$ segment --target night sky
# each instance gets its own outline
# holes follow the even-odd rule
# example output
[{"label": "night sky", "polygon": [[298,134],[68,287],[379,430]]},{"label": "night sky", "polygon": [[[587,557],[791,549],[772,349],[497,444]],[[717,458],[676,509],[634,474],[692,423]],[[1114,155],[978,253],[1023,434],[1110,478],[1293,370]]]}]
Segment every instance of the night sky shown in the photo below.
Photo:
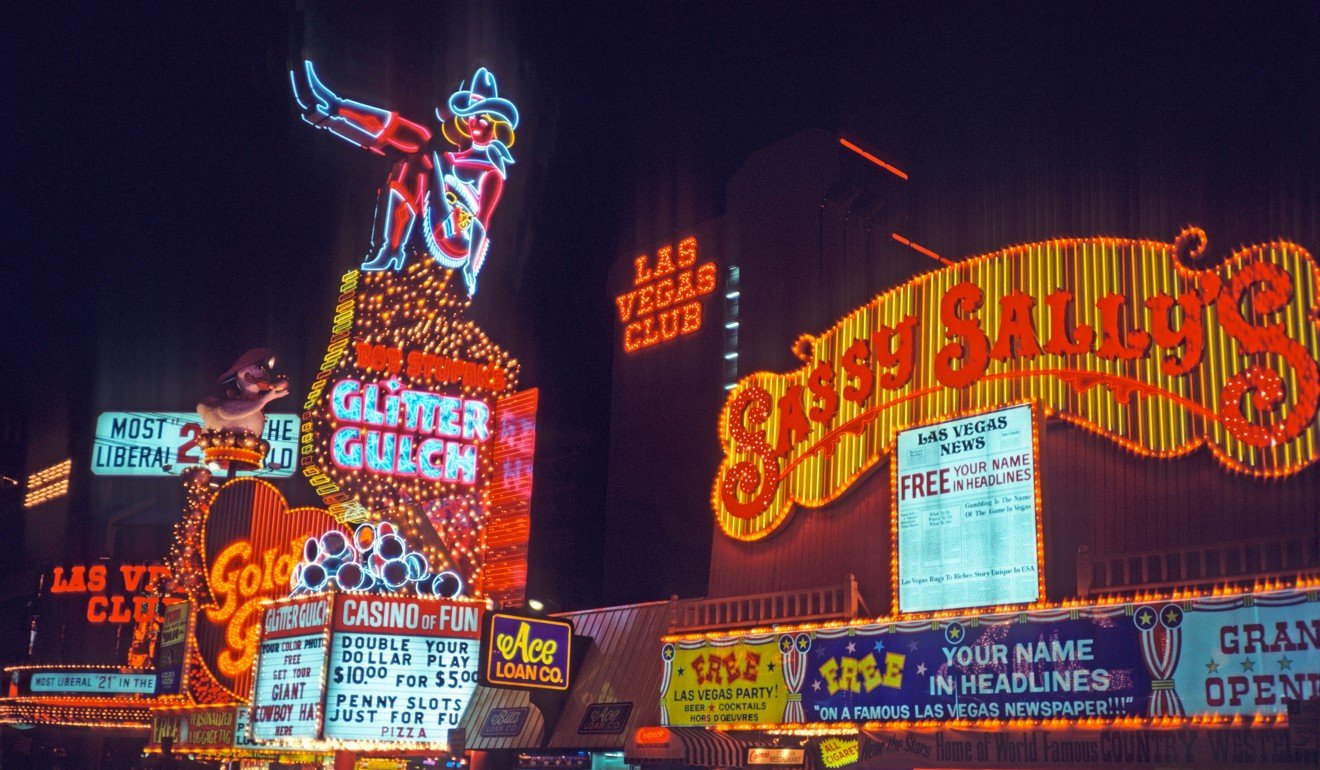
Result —
[{"label": "night sky", "polygon": [[[385,162],[299,122],[288,93],[287,67],[306,54],[339,94],[422,117],[478,65],[488,65],[523,112],[505,199],[492,227],[493,247],[472,312],[491,337],[524,362],[523,384],[541,388],[531,590],[568,606],[589,606],[598,596],[613,325],[604,274],[612,262],[721,212],[723,185],[753,150],[809,127],[848,134],[911,173],[926,207],[956,223],[962,184],[1004,185],[1006,206],[1030,190],[1031,174],[1085,168],[1071,194],[1084,195],[1155,165],[1166,184],[1192,169],[1203,200],[1232,201],[1271,195],[1270,184],[1296,187],[1302,200],[1320,201],[1319,3],[1144,8],[1147,4],[719,4],[459,4],[145,4],[23,13],[1,25],[6,106],[4,303],[0,310],[6,349],[0,369],[12,414],[34,407],[41,391],[59,387],[101,409],[189,409],[238,352],[265,343],[280,351],[297,393],[303,393],[323,352],[339,275],[362,260]],[[1274,223],[1211,207],[1189,211],[1232,244],[1285,235],[1315,249],[1315,208]],[[912,238],[956,257],[1051,233],[971,231],[913,221]],[[1091,235],[1109,220],[1078,219],[1074,235]],[[1174,233],[1109,232],[1163,238]]]}]

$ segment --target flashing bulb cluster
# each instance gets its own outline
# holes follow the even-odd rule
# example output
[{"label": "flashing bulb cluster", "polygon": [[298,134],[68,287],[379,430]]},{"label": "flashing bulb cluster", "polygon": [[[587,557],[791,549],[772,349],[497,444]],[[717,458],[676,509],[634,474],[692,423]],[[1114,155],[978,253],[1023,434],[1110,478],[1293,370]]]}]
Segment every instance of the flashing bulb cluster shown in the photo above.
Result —
[{"label": "flashing bulb cluster", "polygon": [[392,523],[383,521],[375,524],[367,523],[359,525],[351,536],[338,529],[328,530],[320,536],[308,538],[303,547],[303,560],[293,568],[290,581],[293,596],[311,592],[334,590],[380,593],[405,591],[410,587],[420,595],[454,599],[463,593],[465,586],[461,577],[455,572],[447,570],[432,574],[426,555],[418,551],[410,551],[406,542]]}]

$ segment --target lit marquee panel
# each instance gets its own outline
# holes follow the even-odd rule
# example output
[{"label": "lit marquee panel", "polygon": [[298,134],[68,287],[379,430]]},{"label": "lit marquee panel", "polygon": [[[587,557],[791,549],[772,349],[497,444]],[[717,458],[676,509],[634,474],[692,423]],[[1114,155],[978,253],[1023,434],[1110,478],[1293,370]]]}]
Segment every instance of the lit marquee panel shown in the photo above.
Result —
[{"label": "lit marquee panel", "polygon": [[[91,469],[94,475],[177,477],[186,469],[205,461],[198,440],[203,428],[196,412],[104,412],[98,417],[92,452]],[[238,474],[273,477],[293,476],[299,431],[298,416],[287,414],[268,414],[260,437],[270,445],[260,469],[239,469]]]},{"label": "lit marquee panel", "polygon": [[529,389],[501,398],[496,407],[496,441],[494,447],[495,472],[490,491],[491,507],[486,526],[485,594],[506,607],[520,606],[523,602],[527,578],[527,551],[530,533],[530,517],[536,434],[536,418],[539,394],[536,389]]},{"label": "lit marquee panel", "polygon": [[334,618],[329,671],[327,676],[325,739],[338,741],[401,744],[446,745],[449,729],[456,727],[476,687],[482,604],[422,598],[349,595],[338,600]]},{"label": "lit marquee panel", "polygon": [[1155,595],[1088,605],[1073,603],[1020,610],[946,614],[916,618],[896,615],[856,622],[779,626],[772,632],[682,634],[662,638],[660,720],[665,725],[719,725],[764,730],[784,726],[826,729],[832,725],[907,728],[954,722],[996,731],[1014,726],[1036,730],[1102,725],[1106,730],[1185,729],[1190,727],[1277,726],[1288,716],[1289,703],[1320,698],[1320,597],[1315,580],[1285,590],[1264,586],[1255,592]]},{"label": "lit marquee panel", "polygon": [[328,624],[333,600],[327,594],[293,599],[273,606],[265,611],[251,710],[251,732],[257,741],[275,741],[300,738],[313,739],[319,734],[322,717],[322,686],[327,658]]},{"label": "lit marquee panel", "polygon": [[376,595],[352,591],[304,595],[276,602],[266,611],[252,710],[253,737],[258,744],[285,746],[297,750],[415,750],[446,751],[449,731],[457,725],[477,685],[483,603],[406,595]]},{"label": "lit marquee panel", "polygon": [[405,478],[418,478],[469,486],[477,484],[478,448],[490,437],[490,407],[485,401],[418,390],[403,389],[397,380],[369,384],[346,378],[336,383],[331,395],[332,414],[340,424],[332,439],[333,463],[342,470],[363,470]]}]

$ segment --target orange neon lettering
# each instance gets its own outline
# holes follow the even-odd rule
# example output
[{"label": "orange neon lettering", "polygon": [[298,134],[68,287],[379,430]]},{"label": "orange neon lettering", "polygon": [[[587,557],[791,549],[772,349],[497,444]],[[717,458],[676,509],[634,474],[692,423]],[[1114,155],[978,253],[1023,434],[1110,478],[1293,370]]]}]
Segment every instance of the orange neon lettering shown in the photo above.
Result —
[{"label": "orange neon lettering", "polygon": [[675,295],[675,301],[684,301],[695,297],[697,293],[693,283],[693,275],[691,270],[681,273],[678,277],[678,286]]},{"label": "orange neon lettering", "polygon": [[98,564],[90,566],[87,570],[87,591],[95,593],[104,592],[107,586],[106,577],[107,571],[105,565]]},{"label": "orange neon lettering", "polygon": [[1069,313],[1074,297],[1073,293],[1060,290],[1056,290],[1047,296],[1046,303],[1050,307],[1051,332],[1044,351],[1053,355],[1073,355],[1085,353],[1090,350],[1094,337],[1094,330],[1087,324],[1078,324],[1075,328],[1075,336],[1069,332]]},{"label": "orange neon lettering", "polygon": [[650,281],[653,276],[651,271],[647,266],[647,255],[641,255],[634,259],[635,274],[633,282],[635,286],[640,286]]},{"label": "orange neon lettering", "polygon": [[697,269],[696,284],[696,290],[698,295],[704,295],[714,291],[716,283],[716,267],[714,263],[706,263]]},{"label": "orange neon lettering", "polygon": [[804,387],[800,385],[791,386],[778,402],[778,409],[780,420],[775,449],[776,454],[785,455],[800,441],[811,432],[803,408],[802,399]]},{"label": "orange neon lettering", "polygon": [[1097,306],[1101,313],[1101,343],[1095,352],[1101,359],[1134,360],[1143,356],[1150,343],[1150,334],[1142,330],[1134,330],[1125,333],[1121,315],[1127,302],[1127,297],[1121,294],[1112,293],[1099,298]]},{"label": "orange neon lettering", "polygon": [[655,286],[649,285],[638,290],[637,314],[640,316],[648,316],[655,312],[655,307],[653,301],[655,290]]},{"label": "orange neon lettering", "polygon": [[70,568],[68,576],[65,576],[63,567],[56,567],[53,571],[51,593],[80,593],[86,591],[83,565]]},{"label": "orange neon lettering", "polygon": [[110,610],[106,618],[113,623],[124,623],[132,620],[132,614],[124,605],[124,597],[120,595],[109,596]]},{"label": "orange neon lettering", "polygon": [[808,386],[815,404],[808,411],[808,416],[813,422],[822,423],[829,423],[838,411],[839,396],[833,386],[835,377],[834,367],[825,361],[821,361],[812,372],[808,382]]},{"label": "orange neon lettering", "polygon": [[690,334],[698,330],[702,324],[702,303],[694,301],[682,307],[683,317],[683,321],[681,333],[685,335]]},{"label": "orange neon lettering", "polygon": [[843,398],[848,401],[855,403],[860,403],[870,397],[873,386],[873,374],[871,368],[868,364],[869,350],[865,341],[857,338],[846,350],[840,364],[844,370],[846,384],[842,392]]},{"label": "orange neon lettering", "polygon": [[103,596],[96,596],[88,600],[86,615],[88,622],[96,624],[106,623],[107,619],[107,609],[108,599]]},{"label": "orange neon lettering", "polygon": [[672,247],[663,247],[657,251],[657,260],[653,275],[656,279],[672,274],[675,270],[675,266],[672,258],[673,252]]},{"label": "orange neon lettering", "polygon": [[659,310],[663,310],[673,303],[674,299],[674,280],[671,278],[666,278],[655,283],[655,307]]},{"label": "orange neon lettering", "polygon": [[678,245],[678,268],[688,268],[693,266],[697,259],[697,238],[690,236],[681,240]]},{"label": "orange neon lettering", "polygon": [[1017,357],[1032,359],[1041,354],[1041,348],[1038,342],[1032,320],[1032,312],[1035,306],[1035,298],[1023,292],[1017,291],[1005,295],[1000,301],[1001,318],[998,337],[990,352],[992,358],[1000,361]]},{"label": "orange neon lettering", "polygon": [[638,349],[642,346],[642,342],[640,338],[641,326],[640,322],[629,323],[625,328],[624,337],[624,348],[626,352],[632,352]]},{"label": "orange neon lettering", "polygon": [[[1203,312],[1205,307],[1198,293],[1188,291],[1179,295],[1176,301],[1167,295],[1159,295],[1146,299],[1145,304],[1150,311],[1151,335],[1156,345],[1168,349],[1183,348],[1181,356],[1170,352],[1161,363],[1161,369],[1166,375],[1177,376],[1187,374],[1200,363],[1204,350]],[[1181,309],[1182,323],[1175,329],[1172,318],[1175,308]]]},{"label": "orange neon lettering", "polygon": [[619,313],[620,322],[627,323],[632,318],[635,296],[635,292],[631,291],[615,298],[616,307]]},{"label": "orange neon lettering", "polygon": [[679,315],[682,309],[677,308],[661,312],[658,317],[660,324],[660,339],[664,341],[672,340],[679,335]]},{"label": "orange neon lettering", "polygon": [[692,301],[716,290],[719,270],[713,262],[697,265],[697,239],[690,236],[679,241],[675,259],[675,247],[666,246],[656,250],[654,267],[650,265],[648,255],[641,255],[634,259],[633,288],[618,295],[614,299],[620,322],[623,326],[623,347],[625,352],[634,352],[693,333],[701,328],[703,312],[702,303]]},{"label": "orange neon lettering", "polygon": [[255,555],[249,541],[241,540],[230,544],[215,558],[209,577],[210,588],[217,604],[205,609],[207,618],[213,622],[225,624],[225,640],[227,648],[220,652],[216,665],[227,677],[239,677],[249,671],[256,651],[262,602],[275,586],[286,585],[296,560],[294,554],[298,543],[291,543],[283,548],[272,548]]},{"label": "orange neon lettering", "polygon": [[903,319],[895,328],[884,326],[870,336],[873,352],[877,366],[892,370],[879,376],[879,386],[888,390],[895,390],[907,384],[915,368],[916,346],[915,340],[917,320],[914,316]]}]

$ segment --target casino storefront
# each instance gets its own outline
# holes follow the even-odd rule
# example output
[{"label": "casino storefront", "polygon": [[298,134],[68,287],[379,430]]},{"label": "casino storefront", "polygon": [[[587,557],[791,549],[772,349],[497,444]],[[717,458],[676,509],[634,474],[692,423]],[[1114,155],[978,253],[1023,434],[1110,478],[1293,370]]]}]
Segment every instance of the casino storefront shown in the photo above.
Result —
[{"label": "casino storefront", "polygon": [[[831,251],[876,249],[872,241],[837,234],[857,227],[869,183],[846,169],[850,150],[814,135],[759,153],[730,185],[728,213],[638,257],[621,260],[616,294],[660,274],[685,237],[725,267],[724,301],[705,305],[707,321],[724,307],[725,346],[682,335],[631,351],[615,373],[630,389],[681,359],[734,372],[703,435],[716,434],[721,454],[707,488],[714,521],[707,599],[685,603],[653,645],[660,713],[629,733],[624,759],[641,767],[982,768],[1069,767],[1315,767],[1320,756],[1320,419],[1320,266],[1304,246],[1266,233],[1254,244],[1217,252],[1204,230],[1184,226],[1164,238],[1058,238],[921,264],[846,305],[806,283],[785,284],[784,275],[814,274],[809,249],[775,240],[770,230],[820,232],[819,273],[853,264]],[[814,159],[798,209],[754,183],[803,156]],[[814,320],[807,308],[831,308],[832,320]],[[657,465],[669,462],[654,443],[645,449]],[[754,213],[775,206],[775,227]],[[620,345],[629,341],[620,303]]]}]

